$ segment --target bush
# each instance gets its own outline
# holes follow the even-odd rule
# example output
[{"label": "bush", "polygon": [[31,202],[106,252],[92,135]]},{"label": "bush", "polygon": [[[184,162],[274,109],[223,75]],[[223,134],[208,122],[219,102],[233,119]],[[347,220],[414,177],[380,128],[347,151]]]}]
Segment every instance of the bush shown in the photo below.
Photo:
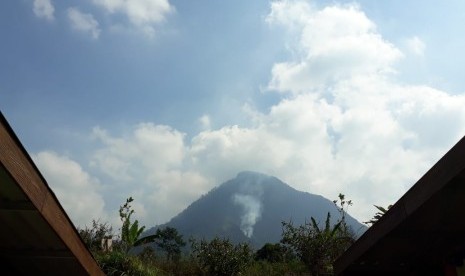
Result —
[{"label": "bush", "polygon": [[234,245],[227,239],[214,238],[213,240],[209,241],[201,240],[199,244],[196,240],[191,240],[192,252],[192,256],[202,271],[208,275],[237,275],[246,269],[252,260],[252,251],[248,244],[242,243]]},{"label": "bush", "polygon": [[154,276],[160,274],[158,270],[152,265],[148,264],[136,256],[128,256],[125,252],[119,251],[112,251],[114,252],[103,253],[99,253],[95,254],[95,257],[102,270],[106,275],[113,276],[131,275],[138,276]]},{"label": "bush", "polygon": [[176,263],[168,261],[164,259],[160,259],[155,262],[158,269],[162,271],[162,275],[179,276],[194,276],[203,275],[203,272],[193,258],[182,258]]},{"label": "bush", "polygon": [[98,220],[92,220],[92,227],[88,227],[87,224],[84,229],[78,229],[79,234],[86,245],[91,251],[101,251],[101,243],[102,239],[112,238],[113,234],[112,232],[112,228],[109,223],[103,223]]},{"label": "bush", "polygon": [[257,261],[253,262],[244,272],[244,275],[251,276],[270,276],[293,275],[308,275],[307,268],[303,263],[297,260],[292,260],[287,262],[279,262]]},{"label": "bush", "polygon": [[333,225],[331,225],[331,214],[328,212],[324,227],[320,227],[316,221],[312,216],[311,221],[297,227],[290,222],[283,222],[283,232],[281,242],[293,250],[299,258],[308,268],[312,275],[329,274],[333,273],[333,263],[355,240],[354,235],[350,228],[345,222],[346,208],[352,204],[352,201],[346,201],[343,194],[339,194],[339,200],[333,201],[341,214],[341,218]]},{"label": "bush", "polygon": [[260,261],[260,260],[265,261],[272,262],[270,263],[281,262],[285,262],[290,260],[295,259],[295,257],[291,250],[279,243],[271,244],[272,243],[267,243],[255,253],[255,260]]}]

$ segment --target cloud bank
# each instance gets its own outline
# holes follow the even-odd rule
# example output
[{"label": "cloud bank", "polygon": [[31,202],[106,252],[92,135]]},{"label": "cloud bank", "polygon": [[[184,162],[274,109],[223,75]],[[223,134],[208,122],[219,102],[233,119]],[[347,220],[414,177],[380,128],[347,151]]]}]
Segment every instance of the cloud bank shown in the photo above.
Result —
[{"label": "cloud bank", "polygon": [[66,157],[51,151],[43,151],[31,156],[43,175],[75,225],[78,226],[83,226],[89,223],[92,218],[96,219],[100,218],[104,220],[108,218],[104,210],[105,202],[99,190],[100,183],[97,179],[92,177],[86,172],[82,168],[78,163]]},{"label": "cloud bank", "polygon": [[[168,0],[133,0],[129,1],[125,0],[92,0],[93,5],[101,10],[106,16],[106,18],[98,18],[107,20],[110,30],[135,30],[143,33],[152,38],[157,31],[157,26],[166,21],[167,17],[175,12],[175,7],[170,4]],[[66,12],[67,17],[70,22],[73,29],[84,32],[88,32],[94,39],[98,39],[102,30],[98,21],[93,14],[81,12],[79,7],[74,6],[67,9]],[[51,0],[34,0],[33,5],[33,12],[38,17],[50,21],[54,20],[55,8]]]},{"label": "cloud bank", "polygon": [[[91,176],[74,185],[77,194],[83,194],[81,189],[91,189],[98,207],[118,196],[121,200],[131,194],[140,204],[137,215],[146,226],[165,222],[215,185],[233,177],[241,170],[254,170],[276,176],[299,190],[321,194],[333,200],[340,191],[355,202],[350,212],[362,221],[373,216],[372,204],[387,205],[394,202],[465,133],[465,98],[464,94],[454,95],[428,86],[404,84],[396,79],[396,64],[406,56],[397,46],[383,38],[376,26],[356,4],[335,5],[319,8],[302,1],[277,1],[272,3],[265,22],[274,28],[282,28],[291,37],[289,49],[292,53],[291,58],[275,63],[270,70],[270,79],[265,93],[279,93],[281,100],[264,112],[252,110],[247,105],[241,112],[248,114],[251,126],[228,125],[212,130],[209,117],[200,118],[205,130],[188,138],[186,134],[169,126],[147,122],[135,125],[123,133],[112,133],[102,127],[96,127],[92,133],[95,150],[89,159],[88,168],[102,179],[104,193],[89,188]],[[109,0],[98,2],[110,12],[123,12],[129,17],[129,3]],[[56,181],[55,187],[71,185],[57,168],[45,174]],[[80,175],[77,163],[67,157],[57,156],[67,162],[55,163],[57,167],[73,167],[76,174]],[[163,16],[148,18],[141,11],[138,25],[158,22]],[[411,45],[419,54],[424,52],[426,45],[418,40]],[[87,209],[77,209],[75,217],[92,219]],[[49,164],[54,158],[35,158],[39,164]],[[61,200],[72,207],[78,203],[64,196]],[[241,205],[248,198],[242,197],[235,200]],[[151,1],[136,1],[143,7]]]},{"label": "cloud bank", "polygon": [[83,32],[88,33],[92,36],[93,39],[98,39],[101,31],[99,24],[92,14],[85,13],[81,12],[78,8],[72,7],[67,10],[67,15],[73,29]]},{"label": "cloud bank", "polygon": [[138,29],[151,36],[155,34],[155,26],[165,21],[167,16],[175,11],[175,8],[166,0],[133,0],[129,1],[123,0],[93,0],[93,3],[97,6],[101,7],[107,13],[116,17],[120,15],[124,16],[132,27]]},{"label": "cloud bank", "polygon": [[52,0],[34,0],[33,5],[33,11],[36,16],[40,18],[47,19],[45,20],[52,21],[54,18],[54,13],[55,9],[51,1]]}]

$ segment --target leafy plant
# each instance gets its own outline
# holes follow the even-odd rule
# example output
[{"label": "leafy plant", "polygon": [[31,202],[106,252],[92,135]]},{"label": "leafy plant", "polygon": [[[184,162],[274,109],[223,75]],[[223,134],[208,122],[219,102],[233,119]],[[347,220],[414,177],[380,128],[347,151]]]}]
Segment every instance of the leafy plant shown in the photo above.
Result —
[{"label": "leafy plant", "polygon": [[334,200],[333,201],[340,215],[340,217],[339,221],[341,224],[340,226],[342,231],[347,233],[347,234],[352,231],[346,222],[346,215],[349,207],[353,205],[353,204],[352,200],[346,200],[345,195],[339,192],[338,199]]},{"label": "leafy plant", "polygon": [[295,252],[298,257],[307,267],[310,271],[312,275],[318,275],[321,273],[332,273],[332,265],[336,258],[346,250],[354,241],[354,236],[350,229],[345,222],[345,216],[347,208],[352,205],[352,200],[345,200],[344,194],[339,194],[339,200],[333,201],[341,214],[341,218],[333,225],[331,225],[331,214],[328,212],[323,228],[320,227],[316,220],[312,217],[310,222],[306,222],[298,227],[294,226],[292,222],[283,222],[283,231],[281,243],[290,247]]},{"label": "leafy plant", "polygon": [[371,224],[372,225],[378,221],[392,206],[393,205],[390,205],[386,208],[380,206],[374,205],[374,207],[379,211],[377,212],[376,212],[373,218],[366,222],[363,223],[367,224]]},{"label": "leafy plant", "polygon": [[298,260],[289,260],[291,261],[281,262],[255,261],[244,271],[243,275],[252,276],[272,276],[293,275],[309,275],[306,267],[303,263]]},{"label": "leafy plant", "polygon": [[152,265],[148,264],[139,258],[135,256],[130,256],[124,252],[118,251],[112,251],[114,252],[103,253],[99,253],[95,255],[96,259],[100,266],[102,270],[106,275],[113,276],[133,275],[136,276],[154,276],[159,274],[157,268]]},{"label": "leafy plant", "polygon": [[255,256],[255,260],[263,260],[271,263],[280,262],[286,262],[286,261],[294,259],[293,253],[289,251],[288,248],[279,243],[266,243],[263,247],[256,251]]},{"label": "leafy plant", "polygon": [[139,227],[138,219],[131,223],[131,217],[135,212],[132,208],[130,204],[134,199],[131,197],[129,197],[124,205],[120,206],[119,212],[120,218],[123,223],[121,230],[121,241],[125,251],[129,251],[132,247],[149,243],[154,241],[157,237],[156,235],[152,235],[146,236],[140,239],[139,238],[146,226]]},{"label": "leafy plant", "polygon": [[208,275],[238,275],[245,270],[252,260],[252,251],[248,244],[242,243],[234,245],[227,239],[223,239],[217,237],[210,241],[201,240],[200,243],[191,238],[192,256],[202,270]]},{"label": "leafy plant", "polygon": [[181,253],[181,248],[186,245],[182,237],[175,228],[171,227],[167,227],[163,229],[157,229],[156,233],[154,236],[158,239],[156,239],[155,243],[160,249],[166,253],[167,260],[171,261],[175,261],[179,260]]},{"label": "leafy plant", "polygon": [[79,234],[88,248],[92,251],[101,251],[101,243],[102,239],[108,239],[113,237],[113,233],[112,226],[107,223],[104,223],[94,219],[90,228],[86,225],[84,229],[78,229]]}]

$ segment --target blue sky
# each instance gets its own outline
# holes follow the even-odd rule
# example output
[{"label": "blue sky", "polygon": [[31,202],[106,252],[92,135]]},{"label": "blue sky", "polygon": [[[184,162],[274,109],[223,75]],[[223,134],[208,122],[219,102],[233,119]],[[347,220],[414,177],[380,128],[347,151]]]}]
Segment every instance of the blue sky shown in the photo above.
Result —
[{"label": "blue sky", "polygon": [[78,1],[24,0],[0,3],[0,108],[9,121],[76,224],[81,226],[97,216],[116,223],[116,210],[127,196],[135,197],[137,214],[146,226],[165,222],[202,194],[243,170],[255,170],[276,176],[298,189],[334,198],[341,191],[354,200],[353,214],[362,221],[374,214],[373,204],[387,205],[395,201],[465,133],[465,80],[463,76],[465,38],[463,24],[465,5],[460,1],[449,1],[438,6],[434,1],[240,1],[97,0]]}]

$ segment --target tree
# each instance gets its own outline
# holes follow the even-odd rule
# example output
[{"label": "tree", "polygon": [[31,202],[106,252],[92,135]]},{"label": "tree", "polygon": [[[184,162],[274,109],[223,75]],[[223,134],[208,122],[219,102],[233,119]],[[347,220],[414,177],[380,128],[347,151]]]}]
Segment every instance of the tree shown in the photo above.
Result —
[{"label": "tree", "polygon": [[284,262],[290,259],[293,257],[291,252],[289,252],[288,248],[279,243],[267,243],[255,253],[255,260],[264,260],[272,263],[275,262]]},{"label": "tree", "polygon": [[346,208],[352,205],[352,200],[345,200],[344,194],[339,194],[339,200],[333,201],[341,214],[341,218],[333,225],[331,225],[331,215],[328,211],[324,228],[321,228],[312,216],[310,222],[306,222],[302,225],[295,227],[292,222],[283,222],[283,231],[281,243],[291,248],[310,271],[312,275],[318,275],[321,273],[332,273],[332,263],[355,241],[354,236],[350,228],[345,221]]},{"label": "tree", "polygon": [[248,244],[242,243],[234,245],[227,239],[222,239],[217,237],[208,242],[202,239],[199,243],[195,239],[191,239],[192,252],[192,256],[204,272],[208,275],[212,275],[225,276],[238,275],[245,270],[245,269],[250,263],[252,259],[252,251]]},{"label": "tree", "polygon": [[155,244],[162,250],[166,253],[167,259],[171,261],[175,261],[179,260],[181,252],[181,247],[186,245],[182,237],[175,228],[171,227],[167,227],[163,229],[157,229],[155,236],[157,237]]}]

